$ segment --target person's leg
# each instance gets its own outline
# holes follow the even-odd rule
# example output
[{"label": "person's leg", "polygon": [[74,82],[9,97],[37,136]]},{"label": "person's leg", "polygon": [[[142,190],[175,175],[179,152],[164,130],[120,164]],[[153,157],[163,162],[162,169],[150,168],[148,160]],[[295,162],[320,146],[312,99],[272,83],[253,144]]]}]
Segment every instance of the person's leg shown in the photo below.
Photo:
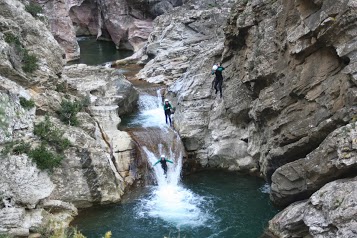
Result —
[{"label": "person's leg", "polygon": [[162,167],[164,171],[164,175],[168,174],[167,173],[167,165],[163,164],[162,163]]},{"label": "person's leg", "polygon": [[215,93],[216,95],[218,91],[217,85],[218,87],[219,79],[218,81],[217,77],[214,83],[214,89],[216,90]]},{"label": "person's leg", "polygon": [[219,82],[218,86],[220,93],[220,94],[221,99],[223,95],[222,94],[222,88],[223,80],[219,80],[221,81]]},{"label": "person's leg", "polygon": [[168,112],[167,111],[169,110],[165,110],[165,117],[166,125],[168,122]]},{"label": "person's leg", "polygon": [[170,124],[170,127],[172,125],[171,116],[171,112],[172,111],[168,110],[168,116]]}]

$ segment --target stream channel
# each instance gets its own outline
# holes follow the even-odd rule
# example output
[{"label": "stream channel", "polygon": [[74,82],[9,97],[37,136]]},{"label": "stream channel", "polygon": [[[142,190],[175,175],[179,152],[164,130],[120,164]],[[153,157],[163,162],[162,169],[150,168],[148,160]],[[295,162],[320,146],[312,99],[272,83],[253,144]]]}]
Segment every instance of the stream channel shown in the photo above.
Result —
[{"label": "stream channel", "polygon": [[[142,154],[151,164],[155,163],[162,153],[175,163],[169,165],[168,174],[166,179],[159,164],[153,167],[153,174],[155,178],[155,184],[133,189],[124,196],[120,204],[114,205],[93,207],[81,211],[71,225],[77,227],[87,238],[101,238],[105,232],[112,231],[112,238],[142,238],[151,237],[156,238],[171,237],[202,238],[211,237],[228,238],[232,237],[243,238],[257,238],[261,236],[268,222],[278,211],[269,201],[269,188],[262,179],[241,175],[235,172],[213,171],[213,170],[201,172],[182,178],[181,172],[184,149],[178,134],[166,125],[162,105],[162,99],[159,92],[160,86],[142,82],[137,80],[134,84],[140,93],[138,110],[132,114],[122,118],[120,129],[129,131],[141,147]],[[81,50],[81,58],[97,54],[96,50],[103,47],[85,47],[86,40],[82,39]],[[110,57],[94,64],[101,64],[113,60],[110,52]],[[84,58],[80,61],[91,65]],[[125,71],[131,75],[136,72]],[[97,41],[99,45],[104,42]]]}]

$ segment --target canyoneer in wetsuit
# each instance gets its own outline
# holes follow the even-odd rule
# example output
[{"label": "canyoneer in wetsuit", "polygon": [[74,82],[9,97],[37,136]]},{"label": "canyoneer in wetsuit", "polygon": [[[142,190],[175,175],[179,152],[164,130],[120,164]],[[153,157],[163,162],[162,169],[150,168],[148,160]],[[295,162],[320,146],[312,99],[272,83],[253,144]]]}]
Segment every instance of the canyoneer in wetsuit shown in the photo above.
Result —
[{"label": "canyoneer in wetsuit", "polygon": [[218,62],[217,65],[217,69],[212,72],[212,76],[214,73],[216,77],[215,78],[214,87],[216,91],[215,93],[217,94],[218,90],[220,91],[220,97],[222,98],[223,94],[222,96],[222,86],[223,80],[222,71],[226,68],[222,67]]},{"label": "canyoneer in wetsuit", "polygon": [[171,115],[171,110],[173,109],[171,104],[170,104],[168,99],[165,99],[164,104],[164,108],[165,116],[166,124],[168,124],[168,120],[169,118],[170,126],[172,126]]},{"label": "canyoneer in wetsuit", "polygon": [[161,166],[164,171],[164,175],[168,174],[167,173],[167,168],[168,170],[167,163],[168,162],[173,164],[173,161],[170,160],[165,158],[165,155],[161,155],[161,157],[153,166],[157,165],[155,164],[161,163]]}]

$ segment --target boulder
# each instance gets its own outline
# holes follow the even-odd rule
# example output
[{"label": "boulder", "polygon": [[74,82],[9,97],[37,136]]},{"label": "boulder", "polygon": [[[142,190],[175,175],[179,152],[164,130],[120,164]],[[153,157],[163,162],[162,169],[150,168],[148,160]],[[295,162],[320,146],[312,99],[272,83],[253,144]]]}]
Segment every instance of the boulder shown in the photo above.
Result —
[{"label": "boulder", "polygon": [[271,193],[271,198],[273,202],[279,205],[287,205],[294,201],[307,198],[325,184],[338,178],[345,177],[357,173],[357,152],[356,148],[357,136],[357,131],[355,123],[352,123],[339,128],[333,132],[321,143],[319,147],[309,154],[306,157],[284,165],[277,169],[272,176]]},{"label": "boulder", "polygon": [[279,213],[269,222],[269,226],[267,230],[267,237],[305,237],[328,238],[338,237],[349,238],[355,237],[357,232],[357,226],[355,218],[357,215],[356,198],[357,200],[357,177],[339,180],[327,184],[312,195],[308,200],[294,203]]},{"label": "boulder", "polygon": [[37,205],[39,201],[49,196],[55,187],[47,173],[39,170],[26,155],[16,156],[14,155],[3,158],[0,162],[0,168],[3,172],[0,181],[0,193],[4,199],[8,200],[12,204],[21,204],[29,208],[33,208]]},{"label": "boulder", "polygon": [[64,69],[62,77],[70,87],[76,90],[80,96],[89,96],[93,106],[118,106],[118,110],[119,115],[131,112],[136,106],[138,98],[138,93],[131,83],[125,79],[125,77],[118,70],[101,66],[89,66],[83,64],[67,66]]}]

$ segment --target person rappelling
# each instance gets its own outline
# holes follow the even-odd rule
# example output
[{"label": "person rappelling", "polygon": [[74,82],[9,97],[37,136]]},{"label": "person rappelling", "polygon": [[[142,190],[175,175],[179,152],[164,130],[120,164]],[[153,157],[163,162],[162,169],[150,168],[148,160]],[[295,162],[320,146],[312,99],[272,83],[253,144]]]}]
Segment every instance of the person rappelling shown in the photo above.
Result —
[{"label": "person rappelling", "polygon": [[169,120],[170,126],[172,126],[171,114],[171,110],[173,110],[173,108],[168,99],[165,99],[164,102],[164,107],[165,117],[166,123],[167,125]]},{"label": "person rappelling", "polygon": [[159,163],[161,163],[161,166],[164,171],[164,174],[166,177],[167,173],[167,168],[168,170],[167,162],[172,163],[173,165],[173,161],[169,160],[170,159],[165,158],[165,155],[161,155],[160,159],[152,166],[154,166]]}]

